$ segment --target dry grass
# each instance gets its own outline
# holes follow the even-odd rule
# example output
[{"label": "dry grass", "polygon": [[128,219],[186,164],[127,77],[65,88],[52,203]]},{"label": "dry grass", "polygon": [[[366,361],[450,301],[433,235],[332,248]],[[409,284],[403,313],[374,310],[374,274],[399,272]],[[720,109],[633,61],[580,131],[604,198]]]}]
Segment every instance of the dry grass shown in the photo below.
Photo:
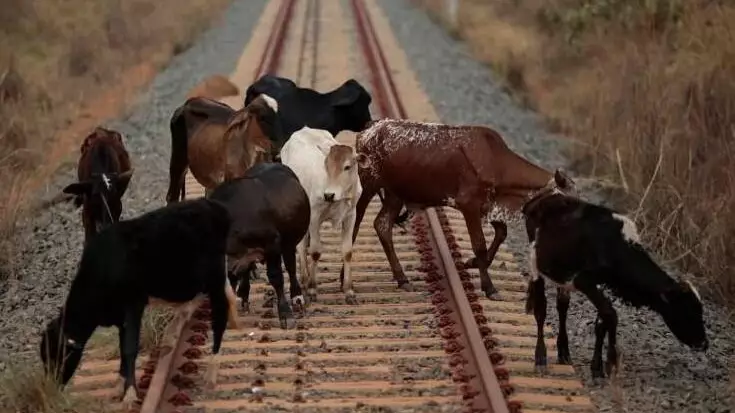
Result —
[{"label": "dry grass", "polygon": [[[158,347],[162,344],[166,330],[174,318],[174,313],[169,307],[162,307],[150,306],[145,309],[142,321],[139,353],[139,357],[147,355],[154,349]],[[101,356],[108,359],[112,359],[119,358],[119,345],[118,330],[115,326],[108,328],[99,328],[90,339],[87,348],[88,351],[92,351]]]},{"label": "dry grass", "polygon": [[0,410],[5,412],[22,413],[101,413],[111,411],[105,405],[102,400],[98,400],[77,396],[61,391],[51,378],[44,373],[42,368],[38,364],[19,363],[11,366],[0,374]]},{"label": "dry grass", "polygon": [[[730,240],[735,233],[735,19],[735,5],[729,2],[702,0],[520,0],[501,2],[485,0],[462,0],[459,13],[459,35],[471,45],[478,57],[494,67],[523,101],[543,114],[552,128],[569,136],[576,143],[570,153],[578,172],[616,181],[628,191],[620,205],[634,214],[646,239],[668,262],[706,279],[720,298],[735,297],[735,282],[731,270],[735,261],[735,244]],[[437,1],[420,0],[435,9]]]},{"label": "dry grass", "polygon": [[163,65],[174,55],[186,49],[195,37],[231,0],[111,0],[102,2],[89,0],[5,0],[0,10],[0,189],[0,272],[0,279],[14,275],[8,264],[16,246],[12,238],[18,222],[34,199],[35,193],[66,158],[77,150],[80,141],[90,129],[119,110],[123,100],[149,81],[157,69]]}]

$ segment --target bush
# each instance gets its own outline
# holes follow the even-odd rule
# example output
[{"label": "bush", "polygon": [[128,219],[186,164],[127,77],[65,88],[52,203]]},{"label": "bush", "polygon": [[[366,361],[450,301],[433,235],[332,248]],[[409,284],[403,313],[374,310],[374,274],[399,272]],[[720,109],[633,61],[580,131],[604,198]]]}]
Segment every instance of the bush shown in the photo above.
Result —
[{"label": "bush", "polygon": [[576,143],[569,154],[579,172],[617,181],[627,191],[619,206],[631,211],[637,219],[645,240],[669,263],[705,278],[721,298],[735,295],[735,282],[730,268],[735,264],[735,245],[730,240],[735,231],[735,81],[735,4],[713,0],[516,0],[511,2],[464,0],[460,8],[460,35],[473,47],[476,55],[502,73],[508,84],[527,103],[542,113],[553,128],[566,134]]},{"label": "bush", "polygon": [[[5,0],[0,8],[0,189],[0,278],[12,275],[12,267],[8,266],[16,246],[13,236],[20,218],[34,199],[34,195],[69,155],[77,150],[85,132],[121,106],[120,99],[151,79],[156,69],[187,47],[192,40],[230,0],[110,0],[104,1],[82,0]],[[111,98],[98,102],[91,100],[106,92]],[[79,118],[87,123],[71,123]]]}]

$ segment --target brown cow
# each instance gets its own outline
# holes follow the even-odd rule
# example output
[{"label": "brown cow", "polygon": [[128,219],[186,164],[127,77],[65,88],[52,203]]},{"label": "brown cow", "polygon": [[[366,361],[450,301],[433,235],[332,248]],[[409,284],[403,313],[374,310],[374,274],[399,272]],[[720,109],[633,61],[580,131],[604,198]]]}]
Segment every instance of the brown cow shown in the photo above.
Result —
[{"label": "brown cow", "polygon": [[63,189],[63,193],[75,195],[75,207],[83,206],[82,217],[85,234],[85,244],[98,232],[105,227],[119,220],[122,210],[121,199],[127,188],[133,172],[129,155],[123,143],[121,134],[113,130],[97,127],[83,142],[80,149],[81,154],[78,163],[78,182],[70,184]]},{"label": "brown cow", "polygon": [[[553,173],[533,164],[512,151],[497,132],[487,127],[436,124],[394,119],[382,119],[373,123],[356,137],[360,181],[364,189],[357,203],[353,242],[356,237],[367,206],[373,196],[382,191],[384,197],[382,207],[373,223],[400,289],[412,289],[404,273],[395,252],[392,237],[392,227],[403,206],[412,209],[445,206],[456,208],[463,214],[468,229],[475,258],[468,261],[466,265],[479,267],[482,291],[493,300],[501,299],[488,274],[488,269],[507,234],[507,221],[521,221],[520,208],[527,199],[541,189],[555,187],[565,192],[576,193],[574,182],[559,170]],[[481,219],[488,214],[495,233],[490,249],[486,248]]]},{"label": "brown cow", "polygon": [[245,167],[252,164],[255,158],[243,159],[238,158],[249,151],[256,150],[248,145],[253,145],[276,157],[278,152],[271,147],[281,148],[277,144],[283,140],[277,120],[277,102],[266,95],[261,95],[245,108],[236,111],[227,105],[211,99],[198,97],[189,99],[173,113],[170,125],[172,140],[172,148],[170,164],[170,183],[166,199],[168,204],[183,199],[185,192],[185,173],[189,167],[195,178],[205,189],[207,193],[225,179],[226,169],[241,177]]}]

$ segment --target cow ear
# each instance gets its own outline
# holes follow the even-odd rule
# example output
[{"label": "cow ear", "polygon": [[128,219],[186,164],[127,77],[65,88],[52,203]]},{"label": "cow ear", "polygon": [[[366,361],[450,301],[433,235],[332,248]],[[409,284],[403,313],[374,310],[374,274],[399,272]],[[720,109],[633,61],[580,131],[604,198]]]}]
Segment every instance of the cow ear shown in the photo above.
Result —
[{"label": "cow ear", "polygon": [[357,163],[360,168],[365,168],[369,167],[371,163],[370,159],[367,155],[360,153],[358,153],[355,158],[355,159]]},{"label": "cow ear", "polygon": [[364,89],[362,87],[358,82],[353,79],[350,79],[333,92],[332,99],[332,106],[346,106],[355,103],[360,97]]},{"label": "cow ear", "polygon": [[77,182],[67,185],[61,192],[71,194],[77,195],[81,195],[88,194],[92,189],[92,183],[88,181],[83,182]]},{"label": "cow ear", "polygon": [[556,168],[554,175],[554,179],[557,187],[563,190],[568,189],[573,185],[573,181],[563,172],[561,168]]},{"label": "cow ear", "polygon": [[116,178],[117,183],[120,188],[127,188],[134,171],[132,168],[118,175]]}]

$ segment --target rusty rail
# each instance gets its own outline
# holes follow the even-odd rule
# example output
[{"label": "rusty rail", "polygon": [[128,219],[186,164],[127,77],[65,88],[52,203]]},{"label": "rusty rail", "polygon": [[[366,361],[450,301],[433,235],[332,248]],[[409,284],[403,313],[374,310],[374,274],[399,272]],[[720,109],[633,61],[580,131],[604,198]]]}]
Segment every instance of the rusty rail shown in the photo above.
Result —
[{"label": "rusty rail", "polygon": [[[173,394],[167,394],[167,384],[171,381],[182,381],[175,372],[174,362],[182,356],[191,360],[196,358],[197,352],[192,352],[191,349],[183,350],[181,345],[189,339],[191,345],[202,341],[199,337],[203,332],[201,326],[194,331],[186,331],[187,325],[191,324],[192,320],[179,318],[174,329],[174,340],[176,344],[172,350],[161,356],[166,349],[157,349],[155,353],[151,355],[151,360],[141,379],[140,389],[143,394],[144,399],[140,409],[140,413],[161,413],[164,405],[177,409],[181,405],[189,404],[190,400],[184,391],[179,391]],[[292,19],[294,6],[297,0],[284,0],[275,21],[258,65],[253,75],[253,82],[265,74],[275,74],[278,70],[284,44]],[[208,302],[192,314],[196,318],[206,318],[204,312],[208,312]],[[192,363],[186,363],[178,368],[183,371],[193,369]],[[155,371],[150,371],[151,361],[156,364]]]},{"label": "rusty rail", "polygon": [[[435,314],[439,315],[443,312],[453,314],[462,331],[458,333],[450,327],[455,322],[448,322],[442,332],[443,337],[463,338],[469,348],[463,355],[463,360],[454,365],[456,381],[465,382],[461,387],[464,399],[470,401],[467,406],[472,411],[482,411],[490,413],[509,413],[505,398],[510,392],[510,386],[506,384],[506,394],[502,390],[486,348],[486,344],[495,346],[490,337],[489,326],[485,331],[489,340],[483,341],[476,319],[478,311],[482,318],[482,307],[473,311],[445,236],[444,231],[434,208],[428,208],[415,216],[413,224],[418,237],[417,242],[427,253],[429,248],[426,244],[433,244],[434,253],[441,260],[440,268],[427,267],[427,283],[433,286],[437,299],[432,301],[438,306]],[[352,0],[351,4],[355,15],[359,41],[370,70],[374,94],[384,117],[399,118],[406,118],[407,115],[372,23],[362,0]],[[462,354],[463,345],[452,343],[450,348],[444,347],[448,353]],[[473,283],[469,283],[467,293],[473,294],[476,302]],[[432,240],[421,240],[423,234],[429,235]],[[472,380],[463,370],[471,370]],[[442,296],[446,299],[446,306],[441,306]],[[521,406],[514,406],[514,410],[519,410]],[[441,294],[448,289],[448,294]]]}]

